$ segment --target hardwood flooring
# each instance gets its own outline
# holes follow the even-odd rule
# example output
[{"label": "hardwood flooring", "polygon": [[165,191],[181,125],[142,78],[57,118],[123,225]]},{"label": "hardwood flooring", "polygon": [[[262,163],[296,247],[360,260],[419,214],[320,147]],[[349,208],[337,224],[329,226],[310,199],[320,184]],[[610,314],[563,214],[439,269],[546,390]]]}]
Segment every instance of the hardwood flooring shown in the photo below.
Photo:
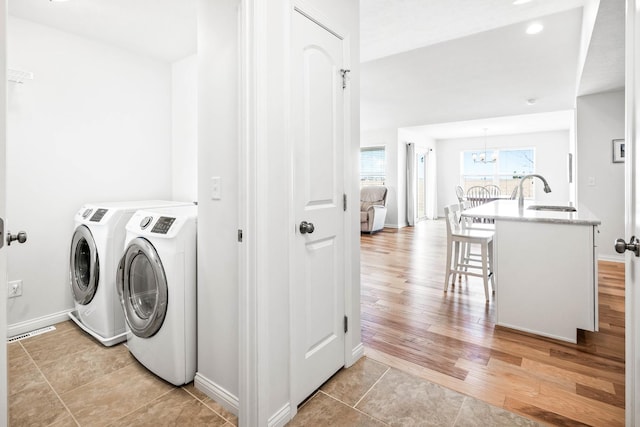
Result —
[{"label": "hardwood flooring", "polygon": [[486,304],[481,278],[469,278],[443,292],[446,243],[446,233],[444,220],[419,222],[416,227],[407,227],[399,230],[387,229],[373,235],[361,235],[361,305],[362,339],[369,357],[496,406],[504,408],[550,425],[569,426],[624,426],[624,263],[599,262],[599,332],[577,331],[578,343],[573,344],[540,337],[496,326],[493,322],[495,296]]}]

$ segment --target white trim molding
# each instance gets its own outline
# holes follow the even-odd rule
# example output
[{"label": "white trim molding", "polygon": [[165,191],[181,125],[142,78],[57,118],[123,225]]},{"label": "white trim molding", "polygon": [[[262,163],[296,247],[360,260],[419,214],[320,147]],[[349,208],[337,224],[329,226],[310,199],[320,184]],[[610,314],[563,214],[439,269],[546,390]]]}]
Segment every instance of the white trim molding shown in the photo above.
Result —
[{"label": "white trim molding", "polygon": [[360,358],[364,356],[364,352],[365,350],[364,345],[360,342],[352,349],[350,357],[346,362],[345,360],[345,367],[349,367],[356,363]]},{"label": "white trim molding", "polygon": [[597,259],[599,261],[603,261],[621,263],[625,263],[625,259],[624,255],[616,256],[612,256],[608,255],[598,254]]},{"label": "white trim molding", "polygon": [[270,417],[267,423],[268,427],[282,427],[286,425],[288,421],[292,419],[291,407],[289,403],[284,405]]},{"label": "white trim molding", "polygon": [[7,332],[7,337],[10,337],[28,332],[45,327],[53,325],[69,320],[69,313],[73,311],[73,309],[69,309],[63,311],[20,322],[14,324],[8,325]]},{"label": "white trim molding", "polygon": [[243,229],[243,242],[240,248],[239,319],[239,343],[240,349],[239,372],[239,393],[242,404],[239,409],[240,426],[259,426],[267,424],[267,391],[268,360],[264,356],[268,347],[268,318],[267,314],[268,294],[264,286],[258,286],[259,278],[264,277],[268,267],[263,259],[268,250],[266,243],[266,234],[269,227],[265,215],[257,214],[260,207],[268,206],[268,180],[267,167],[260,159],[267,158],[266,125],[268,110],[266,79],[267,0],[241,0],[240,27],[241,51],[239,67],[241,71],[240,86],[240,131],[241,139],[240,179],[242,192],[245,196],[241,201],[241,225]]},{"label": "white trim molding", "polygon": [[234,395],[222,387],[213,382],[199,373],[195,374],[194,384],[196,388],[218,403],[233,414],[237,416],[239,412],[239,402],[238,397]]}]

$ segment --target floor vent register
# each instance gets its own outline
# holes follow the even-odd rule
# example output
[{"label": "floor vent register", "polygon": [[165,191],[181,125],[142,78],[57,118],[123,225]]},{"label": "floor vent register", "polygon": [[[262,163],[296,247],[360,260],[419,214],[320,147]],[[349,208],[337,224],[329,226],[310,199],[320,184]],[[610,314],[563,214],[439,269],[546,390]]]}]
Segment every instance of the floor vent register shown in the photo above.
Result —
[{"label": "floor vent register", "polygon": [[54,331],[56,328],[53,326],[50,326],[38,329],[28,332],[11,337],[7,339],[7,343],[10,343],[22,340],[28,338],[43,334],[49,332]]}]

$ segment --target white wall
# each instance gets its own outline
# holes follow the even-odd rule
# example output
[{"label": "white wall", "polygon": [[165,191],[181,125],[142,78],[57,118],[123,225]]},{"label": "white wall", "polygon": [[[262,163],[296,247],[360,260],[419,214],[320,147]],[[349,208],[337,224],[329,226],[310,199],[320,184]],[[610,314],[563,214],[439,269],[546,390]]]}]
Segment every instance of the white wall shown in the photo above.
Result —
[{"label": "white wall", "polygon": [[11,246],[9,253],[9,279],[23,279],[23,296],[8,301],[9,324],[32,319],[73,308],[68,282],[68,253],[75,212],[84,202],[134,199],[171,198],[171,69],[169,64],[140,57],[125,51],[47,27],[10,17],[8,35],[9,67],[34,72],[36,78],[22,85],[10,84],[9,93],[7,163],[7,217],[11,231],[26,230],[29,237],[27,244]]},{"label": "white wall", "polygon": [[[199,0],[198,5],[198,76],[198,147],[198,320],[198,360],[196,384],[201,388],[203,383],[208,389],[203,390],[211,395],[215,391],[214,398],[236,413],[239,394],[239,377],[238,249],[236,235],[239,224],[239,196],[238,74],[238,37],[237,0]],[[211,180],[214,176],[221,179],[221,200],[211,200]],[[226,393],[235,403],[228,405],[220,395]]]},{"label": "white wall", "polygon": [[[614,240],[625,235],[624,211],[625,207],[624,194],[624,163],[612,163],[612,139],[625,138],[625,117],[624,90],[577,97],[577,200],[595,214],[602,222],[599,228],[599,258],[623,262],[624,256],[615,252],[613,246]],[[589,182],[592,178],[593,184]]]},{"label": "white wall", "polygon": [[197,54],[172,63],[172,95],[171,99],[172,121],[171,137],[172,141],[172,199],[177,200],[198,201],[197,186],[198,177],[197,172],[197,128],[198,68]]},{"label": "white wall", "polygon": [[[536,173],[540,174],[546,178],[552,191],[549,195],[541,191],[536,191],[536,200],[542,200],[566,203],[569,199],[569,187],[567,175],[567,156],[569,151],[570,139],[569,131],[542,132],[523,134],[492,136],[487,137],[487,150],[523,147],[535,147]],[[484,149],[484,137],[480,138],[470,138],[441,140],[437,140],[438,188],[438,216],[444,216],[444,206],[457,202],[455,191],[455,186],[460,184],[461,164],[461,151]]]}]

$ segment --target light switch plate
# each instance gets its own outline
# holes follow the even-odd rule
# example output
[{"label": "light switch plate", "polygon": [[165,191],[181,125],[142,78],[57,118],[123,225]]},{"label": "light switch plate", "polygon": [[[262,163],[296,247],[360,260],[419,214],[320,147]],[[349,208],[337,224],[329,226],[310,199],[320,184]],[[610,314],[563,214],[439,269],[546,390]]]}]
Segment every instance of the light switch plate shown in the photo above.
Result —
[{"label": "light switch plate", "polygon": [[211,196],[212,200],[220,200],[221,198],[221,178],[219,177],[212,177],[211,180]]}]

